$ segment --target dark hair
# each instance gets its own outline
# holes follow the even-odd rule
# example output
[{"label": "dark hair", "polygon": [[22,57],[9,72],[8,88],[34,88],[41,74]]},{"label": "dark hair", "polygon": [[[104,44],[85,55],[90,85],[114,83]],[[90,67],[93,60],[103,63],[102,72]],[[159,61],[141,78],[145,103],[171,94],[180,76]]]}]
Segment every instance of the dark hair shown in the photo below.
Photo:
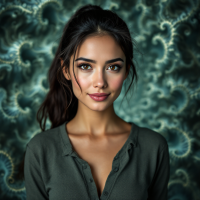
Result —
[{"label": "dark hair", "polygon": [[[129,86],[128,91],[131,86],[134,78],[138,82],[138,78],[135,66],[132,60],[133,58],[133,42],[136,46],[136,42],[132,38],[130,34],[129,30],[126,24],[118,15],[113,12],[109,10],[103,10],[100,6],[88,4],[78,9],[72,16],[63,29],[63,33],[58,47],[56,53],[55,57],[52,62],[48,73],[49,91],[45,99],[41,105],[37,113],[37,121],[39,122],[41,130],[45,132],[45,127],[47,118],[48,116],[52,124],[51,128],[57,127],[66,121],[73,119],[76,114],[78,105],[78,101],[76,97],[73,93],[71,81],[66,79],[63,74],[62,69],[64,67],[69,69],[70,58],[74,53],[73,63],[73,67],[74,65],[74,59],[76,54],[77,48],[86,37],[94,35],[109,34],[115,39],[122,49],[126,57],[126,70],[128,70],[128,64],[133,71],[131,84]],[[63,64],[61,67],[61,58],[63,60]],[[74,67],[72,72],[74,73]],[[79,86],[80,87],[79,83],[77,82]]]},{"label": "dark hair", "polygon": [[[73,93],[71,81],[65,78],[62,71],[62,67],[69,68],[70,58],[74,53],[73,64],[74,66],[74,60],[76,53],[77,48],[85,38],[91,35],[107,34],[111,35],[115,39],[122,49],[126,57],[126,68],[128,71],[128,64],[131,64],[132,70],[133,70],[132,81],[130,85],[128,90],[129,90],[134,78],[138,81],[138,77],[134,63],[132,62],[133,56],[133,40],[131,36],[128,28],[126,24],[118,15],[113,12],[109,10],[103,10],[100,6],[94,5],[89,4],[82,7],[75,12],[65,26],[63,32],[57,51],[49,70],[48,78],[50,89],[44,101],[39,109],[37,113],[37,121],[39,122],[41,130],[45,132],[45,126],[47,117],[49,117],[51,123],[51,128],[57,127],[66,121],[69,121],[75,117],[77,111],[78,101],[76,97]],[[61,66],[60,59],[64,60],[63,61],[63,66]],[[42,122],[43,118],[44,120],[43,125]],[[79,83],[77,82],[79,86],[80,87]]]}]

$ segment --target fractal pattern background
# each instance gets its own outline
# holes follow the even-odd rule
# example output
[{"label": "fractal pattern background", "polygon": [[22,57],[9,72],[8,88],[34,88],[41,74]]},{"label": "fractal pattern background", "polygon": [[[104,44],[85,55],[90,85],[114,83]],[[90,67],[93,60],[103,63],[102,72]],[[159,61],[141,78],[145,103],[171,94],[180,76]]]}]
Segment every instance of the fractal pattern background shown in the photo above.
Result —
[{"label": "fractal pattern background", "polygon": [[[147,127],[163,135],[168,142],[170,158],[170,179],[168,185],[168,200],[200,200],[200,69],[200,0],[101,0],[80,0],[76,1],[62,0],[0,0],[0,199],[5,200],[17,199],[26,200],[26,192],[24,181],[18,179],[16,175],[25,150],[26,145],[33,136],[41,132],[36,117],[36,113],[48,91],[47,73],[56,51],[64,26],[77,8],[89,3],[102,6],[102,8],[112,10],[125,20],[138,47],[143,57],[135,47],[134,54],[134,59],[140,79],[133,93],[128,93],[128,97],[123,100],[130,78],[123,87],[121,94],[114,103],[116,114],[128,122],[132,121],[140,126]],[[50,121],[48,120],[46,129],[50,128]]]}]

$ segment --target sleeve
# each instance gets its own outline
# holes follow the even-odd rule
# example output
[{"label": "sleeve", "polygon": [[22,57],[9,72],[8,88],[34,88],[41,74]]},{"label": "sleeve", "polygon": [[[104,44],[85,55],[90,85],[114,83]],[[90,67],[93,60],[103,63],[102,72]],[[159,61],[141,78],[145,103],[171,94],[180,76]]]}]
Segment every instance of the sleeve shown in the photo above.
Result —
[{"label": "sleeve", "polygon": [[156,171],[153,178],[152,182],[148,190],[148,199],[146,200],[167,200],[168,198],[168,184],[170,172],[169,152],[168,148],[168,144],[164,146],[164,147],[161,151],[158,158]]},{"label": "sleeve", "polygon": [[28,145],[27,144],[26,149],[24,164],[24,176],[26,192],[26,199],[29,200],[49,200],[48,195],[45,189],[44,183],[41,176],[40,168],[39,164],[39,160],[37,160],[34,154]]}]

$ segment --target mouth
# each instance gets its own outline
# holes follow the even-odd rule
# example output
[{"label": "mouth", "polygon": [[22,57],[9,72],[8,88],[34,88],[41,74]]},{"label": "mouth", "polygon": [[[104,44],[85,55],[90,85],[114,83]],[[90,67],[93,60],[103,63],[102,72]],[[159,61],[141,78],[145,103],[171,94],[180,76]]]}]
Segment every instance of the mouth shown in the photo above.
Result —
[{"label": "mouth", "polygon": [[88,94],[93,100],[98,101],[103,101],[107,99],[110,94],[103,95],[99,96],[91,94]]},{"label": "mouth", "polygon": [[109,93],[92,93],[94,94],[90,94],[88,95],[100,97],[103,96],[107,96],[111,94]]}]

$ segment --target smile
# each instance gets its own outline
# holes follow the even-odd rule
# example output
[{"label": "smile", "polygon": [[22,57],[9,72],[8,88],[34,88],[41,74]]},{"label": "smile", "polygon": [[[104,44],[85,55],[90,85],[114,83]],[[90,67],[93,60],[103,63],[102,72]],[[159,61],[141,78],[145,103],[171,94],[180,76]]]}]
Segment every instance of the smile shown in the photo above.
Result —
[{"label": "smile", "polygon": [[101,96],[89,95],[91,94],[88,95],[94,100],[97,101],[102,101],[106,99],[107,99],[110,94],[109,95]]}]

